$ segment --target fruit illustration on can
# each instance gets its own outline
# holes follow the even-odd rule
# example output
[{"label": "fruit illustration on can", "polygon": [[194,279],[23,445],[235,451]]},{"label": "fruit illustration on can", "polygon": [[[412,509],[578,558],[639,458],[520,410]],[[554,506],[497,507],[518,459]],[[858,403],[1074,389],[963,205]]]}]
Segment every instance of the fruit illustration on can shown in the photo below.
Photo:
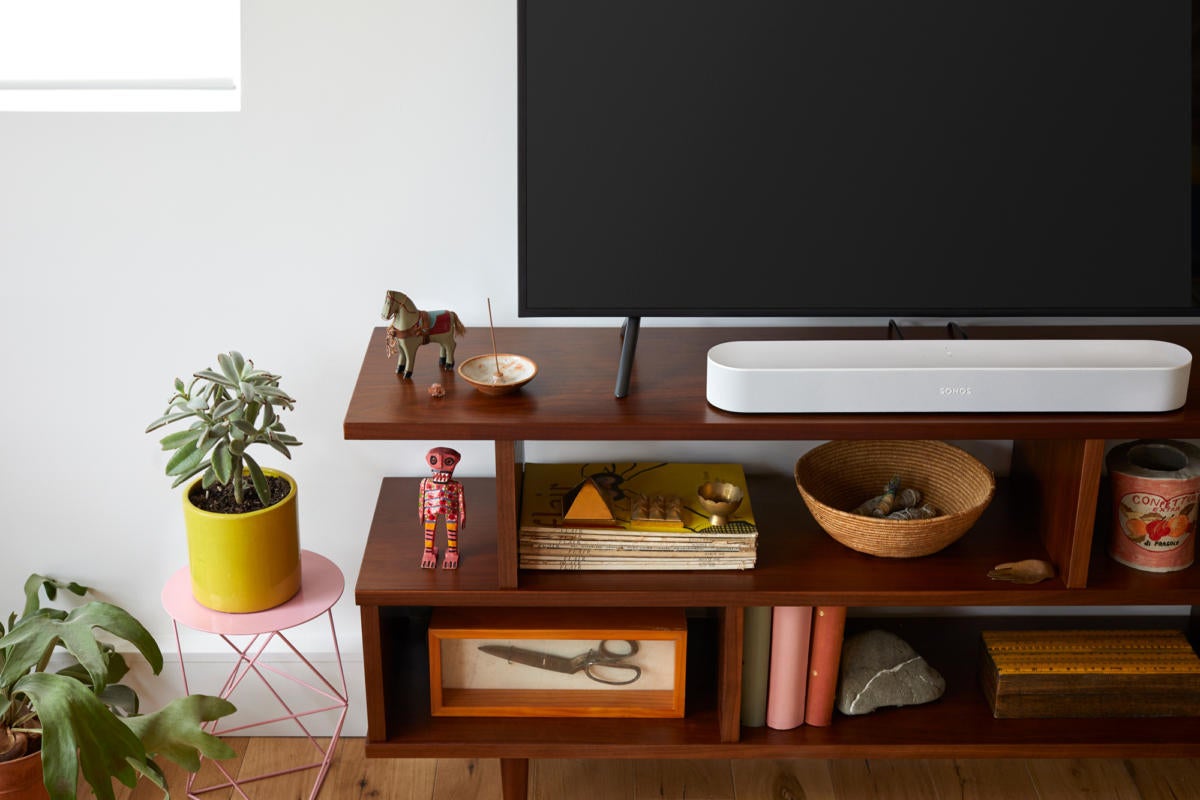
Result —
[{"label": "fruit illustration on can", "polygon": [[[1138,508],[1132,507],[1128,501],[1133,498],[1124,498],[1120,505],[1120,515],[1122,531],[1130,540],[1148,549],[1164,549],[1178,546],[1184,539],[1195,531],[1197,516],[1197,504],[1194,494],[1170,500],[1154,496],[1153,508],[1169,509],[1180,500],[1187,501],[1175,511],[1147,511],[1145,504]],[[1143,493],[1139,499],[1147,499]]]},{"label": "fruit illustration on can", "polygon": [[1194,560],[1197,521],[1200,493],[1200,449],[1193,443],[1168,440],[1140,440],[1119,445],[1109,453],[1106,461],[1111,482],[1113,505],[1113,528],[1109,543],[1110,556],[1124,565],[1149,572],[1169,572],[1187,568]]}]

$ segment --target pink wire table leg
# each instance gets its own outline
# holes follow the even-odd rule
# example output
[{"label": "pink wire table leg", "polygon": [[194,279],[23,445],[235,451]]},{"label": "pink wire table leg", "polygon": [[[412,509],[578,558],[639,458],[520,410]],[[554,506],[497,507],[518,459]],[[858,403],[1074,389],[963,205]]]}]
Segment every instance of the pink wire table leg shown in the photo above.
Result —
[{"label": "pink wire table leg", "polygon": [[[205,793],[232,788],[242,800],[250,800],[242,787],[247,784],[296,772],[318,769],[308,800],[316,800],[331,766],[348,711],[348,685],[331,609],[344,592],[344,576],[331,560],[305,549],[301,554],[303,574],[300,592],[285,604],[265,611],[236,614],[220,612],[200,606],[192,596],[187,567],[177,571],[163,588],[163,606],[172,617],[176,646],[185,692],[191,694],[179,633],[179,624],[217,635],[233,650],[237,657],[219,692],[220,697],[229,698],[250,674],[255,674],[286,714],[271,719],[220,729],[218,720],[207,723],[206,728],[211,734],[220,735],[292,720],[320,756],[321,760],[256,776],[234,776],[218,761],[212,762],[226,782],[200,788],[195,787],[196,774],[188,774],[187,797],[196,800]],[[326,614],[337,660],[340,691],[282,632],[317,618],[322,613]],[[329,700],[331,704],[305,711],[295,711],[271,680],[272,676],[290,681],[302,689]],[[315,678],[306,679],[276,667],[262,658],[270,642],[277,637]],[[305,716],[338,711],[329,743],[323,749],[305,723]],[[243,646],[230,636],[250,637]],[[304,672],[297,664],[294,671]]]}]

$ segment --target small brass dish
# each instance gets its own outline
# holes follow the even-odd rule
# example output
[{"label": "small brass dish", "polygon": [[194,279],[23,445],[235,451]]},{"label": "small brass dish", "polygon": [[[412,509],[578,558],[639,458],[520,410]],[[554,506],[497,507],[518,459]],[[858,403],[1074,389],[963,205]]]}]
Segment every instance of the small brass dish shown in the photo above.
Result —
[{"label": "small brass dish", "polygon": [[534,361],[524,356],[504,353],[496,354],[489,353],[484,355],[474,356],[462,362],[457,369],[459,375],[483,394],[492,395],[504,395],[516,390],[530,381],[537,375],[538,367]]},{"label": "small brass dish", "polygon": [[708,481],[698,487],[697,494],[700,504],[710,515],[710,525],[718,526],[727,524],[729,516],[733,514],[743,501],[745,495],[743,490],[738,485],[722,481]]}]

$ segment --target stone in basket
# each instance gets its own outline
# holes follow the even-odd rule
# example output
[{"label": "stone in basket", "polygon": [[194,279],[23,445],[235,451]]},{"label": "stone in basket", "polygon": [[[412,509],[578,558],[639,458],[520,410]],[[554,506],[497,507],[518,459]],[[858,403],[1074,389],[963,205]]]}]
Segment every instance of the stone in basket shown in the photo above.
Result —
[{"label": "stone in basket", "polygon": [[[937,552],[960,538],[978,519],[993,497],[996,482],[990,470],[964,450],[939,441],[886,440],[882,441],[832,441],[815,448],[796,461],[795,478],[800,493],[818,525],[837,541],[859,552],[886,557],[917,557]],[[941,514],[930,519],[899,520],[870,517],[850,512],[862,502],[881,493],[893,475],[900,475],[902,486],[916,488]]]}]

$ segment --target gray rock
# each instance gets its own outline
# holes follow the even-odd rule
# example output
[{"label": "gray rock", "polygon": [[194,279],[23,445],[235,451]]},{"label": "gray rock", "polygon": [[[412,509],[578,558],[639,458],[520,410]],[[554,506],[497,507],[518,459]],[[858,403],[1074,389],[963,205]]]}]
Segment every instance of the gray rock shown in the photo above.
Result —
[{"label": "gray rock", "polygon": [[933,668],[903,640],[894,634],[881,630],[870,630],[846,639],[842,650],[838,692],[838,709],[846,715],[860,715],[885,707],[923,704],[940,698],[945,691],[945,682],[942,676]]}]

